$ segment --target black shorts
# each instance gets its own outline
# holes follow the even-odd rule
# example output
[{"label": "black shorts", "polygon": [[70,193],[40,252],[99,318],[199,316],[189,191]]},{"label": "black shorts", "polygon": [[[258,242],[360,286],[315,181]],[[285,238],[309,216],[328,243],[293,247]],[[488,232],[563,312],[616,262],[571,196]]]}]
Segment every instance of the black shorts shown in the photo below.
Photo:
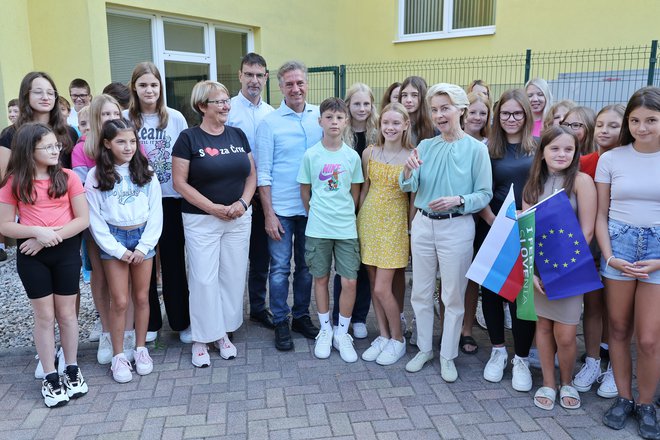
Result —
[{"label": "black shorts", "polygon": [[80,248],[81,242],[81,235],[76,235],[53,247],[43,249],[34,256],[28,256],[20,252],[20,246],[25,240],[17,240],[17,271],[29,299],[37,299],[45,297],[51,294],[64,295],[76,295],[79,291],[79,284],[81,264]]}]

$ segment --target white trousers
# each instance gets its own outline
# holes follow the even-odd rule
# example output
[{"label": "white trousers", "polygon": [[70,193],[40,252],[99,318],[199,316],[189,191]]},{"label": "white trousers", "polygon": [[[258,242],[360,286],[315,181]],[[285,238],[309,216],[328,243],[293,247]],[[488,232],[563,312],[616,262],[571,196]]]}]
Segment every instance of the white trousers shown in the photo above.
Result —
[{"label": "white trousers", "polygon": [[411,230],[412,272],[413,280],[411,303],[416,317],[417,333],[417,345],[421,352],[433,351],[432,342],[434,315],[433,294],[435,290],[436,276],[438,264],[442,283],[441,299],[445,309],[440,355],[449,360],[458,357],[458,345],[460,337],[464,312],[465,291],[467,283],[466,273],[471,263],[473,252],[473,243],[475,232],[474,220],[471,214],[450,219],[432,220],[418,212],[413,219]]},{"label": "white trousers", "polygon": [[243,298],[245,289],[251,227],[251,207],[243,216],[232,221],[224,221],[210,215],[182,213],[185,238],[185,245],[188,275],[191,330],[193,341],[207,343],[216,341],[240,327],[243,321]]}]

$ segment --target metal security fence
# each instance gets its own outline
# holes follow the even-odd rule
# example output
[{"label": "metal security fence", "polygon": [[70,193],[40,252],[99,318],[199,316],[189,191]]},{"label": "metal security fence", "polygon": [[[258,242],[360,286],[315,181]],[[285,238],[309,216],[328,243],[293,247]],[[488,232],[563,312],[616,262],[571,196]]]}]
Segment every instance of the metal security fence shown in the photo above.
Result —
[{"label": "metal security fence", "polygon": [[[491,92],[494,100],[506,89],[523,86],[529,78],[540,77],[548,81],[555,101],[567,98],[596,110],[610,103],[625,103],[634,91],[646,85],[660,85],[660,79],[656,72],[657,40],[653,40],[649,44],[624,47],[547,52],[534,52],[530,50],[520,54],[493,56],[351,64],[309,68],[309,80],[308,101],[317,104],[329,96],[343,97],[348,86],[356,82],[363,82],[371,87],[379,104],[385,89],[395,81],[400,82],[408,76],[417,75],[425,78],[428,83],[449,82],[465,87],[475,79],[482,79],[491,86]],[[275,80],[269,88],[268,98],[277,105],[282,98]]]}]

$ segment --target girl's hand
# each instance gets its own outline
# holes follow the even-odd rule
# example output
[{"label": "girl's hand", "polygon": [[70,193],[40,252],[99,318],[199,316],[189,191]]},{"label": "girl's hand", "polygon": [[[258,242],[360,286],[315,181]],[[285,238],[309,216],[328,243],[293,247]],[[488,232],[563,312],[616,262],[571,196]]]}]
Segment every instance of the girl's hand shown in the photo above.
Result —
[{"label": "girl's hand", "polygon": [[640,279],[648,279],[650,274],[660,269],[660,259],[654,259],[648,260],[638,261],[632,264],[628,263],[624,265],[624,269],[623,274],[629,276]]},{"label": "girl's hand", "polygon": [[240,217],[245,213],[245,209],[240,201],[236,201],[230,206],[229,207],[227,214],[231,219],[235,219]]},{"label": "girl's hand", "polygon": [[62,228],[60,227],[55,228],[45,227],[38,227],[36,230],[35,236],[34,238],[40,242],[44,247],[52,247],[62,242],[62,237],[56,232]]},{"label": "girl's hand", "polygon": [[457,206],[460,206],[460,196],[448,196],[446,197],[441,197],[434,200],[429,203],[429,208],[435,212],[439,212],[446,211]]},{"label": "girl's hand", "polygon": [[615,257],[611,259],[609,263],[609,267],[611,267],[616,270],[621,272],[625,276],[632,278],[639,278],[638,274],[636,273],[635,264],[623,259]]},{"label": "girl's hand", "polygon": [[134,265],[141,264],[144,260],[145,255],[139,250],[136,250],[132,252],[129,263]]},{"label": "girl's hand", "polygon": [[21,244],[20,249],[19,247],[20,252],[24,254],[29,256],[33,256],[37,254],[44,246],[35,238],[30,238]]},{"label": "girl's hand", "polygon": [[419,157],[416,147],[411,153],[406,160],[404,167],[407,175],[413,170],[418,168],[424,163]]},{"label": "girl's hand", "polygon": [[133,252],[129,251],[131,250],[126,250],[123,256],[121,257],[121,261],[122,261],[129,264],[131,263],[132,259]]},{"label": "girl's hand", "polygon": [[535,275],[534,274],[533,279],[534,288],[544,295],[546,294],[545,292],[543,283],[539,276]]}]

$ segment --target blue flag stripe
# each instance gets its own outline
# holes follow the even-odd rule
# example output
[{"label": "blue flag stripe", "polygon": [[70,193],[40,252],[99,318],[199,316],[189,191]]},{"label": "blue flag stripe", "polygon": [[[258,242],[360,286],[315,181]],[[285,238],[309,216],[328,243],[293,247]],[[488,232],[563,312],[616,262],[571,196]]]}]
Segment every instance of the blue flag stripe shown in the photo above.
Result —
[{"label": "blue flag stripe", "polygon": [[510,232],[505,241],[503,246],[492,267],[482,284],[490,290],[494,292],[499,292],[510,273],[517,259],[520,252],[519,231],[515,226]]}]

